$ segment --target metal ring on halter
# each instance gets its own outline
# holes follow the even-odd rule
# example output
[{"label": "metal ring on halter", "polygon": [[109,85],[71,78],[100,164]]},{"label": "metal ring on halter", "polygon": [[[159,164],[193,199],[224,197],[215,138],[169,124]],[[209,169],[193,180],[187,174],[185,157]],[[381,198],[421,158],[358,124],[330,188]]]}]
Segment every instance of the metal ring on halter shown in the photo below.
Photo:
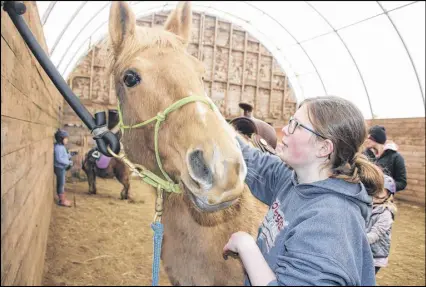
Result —
[{"label": "metal ring on halter", "polygon": [[97,127],[92,130],[91,133],[95,139],[103,137],[101,136],[108,131],[109,131],[109,130],[106,125],[105,126]]}]

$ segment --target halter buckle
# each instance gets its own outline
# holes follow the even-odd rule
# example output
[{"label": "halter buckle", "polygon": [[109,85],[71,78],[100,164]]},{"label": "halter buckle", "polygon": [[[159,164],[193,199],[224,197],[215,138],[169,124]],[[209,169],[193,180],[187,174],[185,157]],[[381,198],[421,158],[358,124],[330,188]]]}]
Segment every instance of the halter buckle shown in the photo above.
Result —
[{"label": "halter buckle", "polygon": [[159,186],[157,186],[157,196],[155,204],[155,213],[154,222],[161,222],[161,218],[163,213],[164,207],[163,200],[164,202],[163,193],[163,189]]}]

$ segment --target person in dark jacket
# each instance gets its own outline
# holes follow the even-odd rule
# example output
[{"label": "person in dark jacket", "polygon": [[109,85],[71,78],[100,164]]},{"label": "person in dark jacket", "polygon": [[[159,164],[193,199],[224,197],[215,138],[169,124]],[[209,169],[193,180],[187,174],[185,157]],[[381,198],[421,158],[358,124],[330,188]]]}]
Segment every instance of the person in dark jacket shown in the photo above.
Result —
[{"label": "person in dark jacket", "polygon": [[366,150],[364,152],[370,160],[380,167],[381,167],[384,173],[390,176],[395,180],[397,192],[405,189],[407,182],[406,170],[404,158],[402,156],[398,151],[398,146],[393,142],[387,140],[385,127],[376,125],[370,128],[368,138],[365,143]]}]

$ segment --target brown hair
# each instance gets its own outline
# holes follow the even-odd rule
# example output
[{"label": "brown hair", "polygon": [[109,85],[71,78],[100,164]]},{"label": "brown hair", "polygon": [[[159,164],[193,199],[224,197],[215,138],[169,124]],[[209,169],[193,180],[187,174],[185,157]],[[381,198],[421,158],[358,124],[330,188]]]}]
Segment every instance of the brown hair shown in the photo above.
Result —
[{"label": "brown hair", "polygon": [[342,98],[331,96],[312,98],[304,100],[299,106],[306,105],[309,119],[315,130],[326,138],[332,141],[334,146],[334,150],[330,157],[331,177],[343,179],[348,182],[357,183],[362,182],[364,185],[369,195],[373,195],[378,191],[384,189],[384,181],[383,172],[375,165],[370,162],[365,155],[361,154],[361,147],[365,140],[367,135],[366,125],[361,111],[351,102]]}]

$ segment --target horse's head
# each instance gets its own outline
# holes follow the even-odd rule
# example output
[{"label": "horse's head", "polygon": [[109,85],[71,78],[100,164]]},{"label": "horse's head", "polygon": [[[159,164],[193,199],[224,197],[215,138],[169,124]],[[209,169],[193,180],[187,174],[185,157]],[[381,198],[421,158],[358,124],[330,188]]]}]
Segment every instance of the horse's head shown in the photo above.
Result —
[{"label": "horse's head", "polygon": [[[112,71],[123,116],[123,122],[128,125],[140,123],[155,116],[177,101],[191,95],[201,96],[213,103],[205,94],[202,79],[204,72],[203,64],[185,50],[190,39],[192,18],[190,2],[181,2],[168,18],[164,28],[137,27],[135,16],[126,2],[113,2],[110,13],[109,28],[112,56]],[[236,133],[228,124],[216,108],[202,102],[191,102],[168,114],[159,131],[159,152],[164,170],[176,182],[181,183],[192,202],[202,211],[216,211],[232,205],[242,194],[247,170],[236,140]],[[154,141],[154,123],[146,126],[125,131],[123,141],[130,159],[144,165],[152,170],[156,168]]]}]

